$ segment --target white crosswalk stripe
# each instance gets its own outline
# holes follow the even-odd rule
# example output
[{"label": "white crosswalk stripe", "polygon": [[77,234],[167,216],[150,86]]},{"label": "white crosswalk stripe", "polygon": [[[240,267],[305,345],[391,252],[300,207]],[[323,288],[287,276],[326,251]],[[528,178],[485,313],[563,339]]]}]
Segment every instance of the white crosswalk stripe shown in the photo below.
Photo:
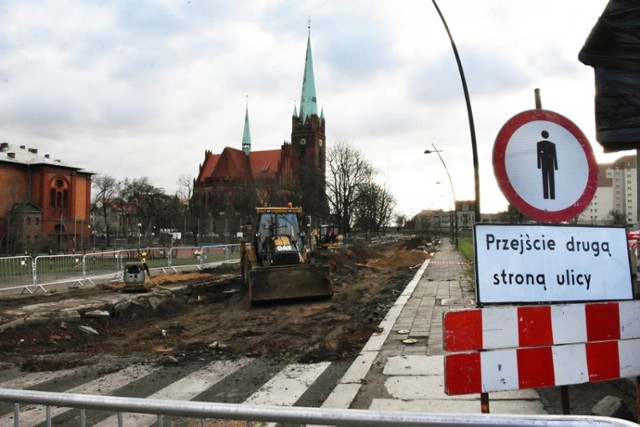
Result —
[{"label": "white crosswalk stripe", "polygon": [[[301,397],[331,365],[330,361],[314,364],[294,364],[286,365],[246,399],[244,403],[254,405],[294,406]],[[245,358],[237,360],[214,361],[196,370],[148,396],[151,399],[188,401],[211,389],[236,372],[251,365],[256,359]],[[151,365],[134,365],[70,389],[61,391],[72,393],[104,395],[109,395],[133,382],[149,376],[143,381],[153,383],[153,375],[162,375],[162,367],[157,366]],[[27,388],[56,379],[82,375],[81,368],[69,370],[29,374],[0,383],[0,388]],[[47,421],[46,406],[24,405],[20,407],[20,425],[35,425]],[[126,414],[119,414],[124,426],[150,426],[155,424],[158,420],[156,415],[146,414]],[[99,427],[110,427],[119,423],[118,413],[94,424]],[[50,417],[54,418],[67,413],[71,408],[50,407]],[[13,412],[0,416],[0,425],[13,425]]]},{"label": "white crosswalk stripe", "polygon": [[[128,383],[144,377],[158,370],[160,368],[144,365],[132,365],[122,370],[104,376],[77,387],[65,391],[72,393],[106,395]],[[30,426],[45,422],[46,420],[46,408],[42,406],[37,406],[28,405],[20,407],[20,425]],[[13,425],[13,412],[0,417],[0,425]],[[52,418],[71,410],[70,408],[51,407],[51,416]]]},{"label": "white crosswalk stripe", "polygon": [[256,392],[247,399],[244,403],[255,405],[270,405],[289,406],[293,405],[308,388],[327,368],[331,362],[324,362],[311,365],[299,364],[289,365],[275,376]]},{"label": "white crosswalk stripe", "polygon": [[0,383],[0,388],[17,389],[26,389],[35,385],[67,376],[72,374],[80,370],[80,368],[74,368],[76,369],[71,369],[55,371],[33,372],[35,373],[26,374]]},{"label": "white crosswalk stripe", "polygon": [[[181,400],[191,400],[196,396],[214,385],[226,377],[249,363],[252,359],[242,359],[233,361],[216,361],[208,365],[201,369],[190,374],[149,396],[147,398],[158,399]],[[157,420],[157,416],[149,414],[123,414],[122,420],[126,426],[148,426],[153,424]],[[107,427],[118,425],[118,416],[114,415],[95,425],[97,427]]]}]

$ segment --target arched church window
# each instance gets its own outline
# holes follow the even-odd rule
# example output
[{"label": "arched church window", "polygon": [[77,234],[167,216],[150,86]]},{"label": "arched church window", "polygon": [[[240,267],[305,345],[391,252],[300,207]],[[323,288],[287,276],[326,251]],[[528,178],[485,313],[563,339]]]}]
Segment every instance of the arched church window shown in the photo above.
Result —
[{"label": "arched church window", "polygon": [[64,209],[68,207],[69,203],[69,185],[65,179],[61,178],[56,178],[51,181],[49,193],[50,193],[50,206],[54,208],[60,209]]}]

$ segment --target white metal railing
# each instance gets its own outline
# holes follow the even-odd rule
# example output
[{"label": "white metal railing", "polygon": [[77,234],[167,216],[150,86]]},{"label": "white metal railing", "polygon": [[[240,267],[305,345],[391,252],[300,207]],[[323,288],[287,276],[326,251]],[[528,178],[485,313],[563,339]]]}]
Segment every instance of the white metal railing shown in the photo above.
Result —
[{"label": "white metal railing", "polygon": [[34,265],[33,258],[29,256],[16,256],[12,257],[6,257],[0,258],[0,289],[20,288],[34,284]]},{"label": "white metal railing", "polygon": [[86,425],[86,410],[101,410],[119,413],[118,425],[123,426],[121,413],[153,414],[157,418],[157,426],[164,426],[164,416],[197,419],[201,420],[201,425],[206,425],[206,420],[231,420],[253,422],[269,422],[290,423],[302,425],[365,426],[456,426],[462,425],[483,426],[573,426],[577,427],[618,426],[637,426],[637,424],[625,420],[598,416],[559,415],[473,414],[442,414],[343,409],[246,405],[210,402],[183,401],[47,392],[27,390],[0,389],[0,402],[13,403],[14,411],[14,426],[20,426],[20,404],[46,406],[47,424],[52,426],[51,407],[59,407],[80,409],[80,425]]},{"label": "white metal railing", "polygon": [[[106,281],[122,278],[126,262],[140,260],[142,249],[123,249],[110,251],[60,255],[21,256],[0,258],[0,291],[17,290],[24,292],[34,293],[40,290],[47,293],[47,286],[62,284],[72,284],[76,286],[83,286],[88,283],[95,284],[94,281]],[[200,269],[223,262],[239,261],[239,244],[215,246],[156,248],[144,249],[146,262],[151,270],[159,270],[165,273]]]}]

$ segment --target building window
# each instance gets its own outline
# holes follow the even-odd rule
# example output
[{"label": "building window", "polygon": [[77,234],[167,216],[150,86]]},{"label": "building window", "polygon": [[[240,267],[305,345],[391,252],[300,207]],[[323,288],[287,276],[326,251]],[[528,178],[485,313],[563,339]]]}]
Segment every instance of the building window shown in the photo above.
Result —
[{"label": "building window", "polygon": [[55,178],[51,183],[49,192],[50,194],[50,207],[60,209],[64,209],[68,208],[69,202],[69,185],[64,179],[60,178]]}]

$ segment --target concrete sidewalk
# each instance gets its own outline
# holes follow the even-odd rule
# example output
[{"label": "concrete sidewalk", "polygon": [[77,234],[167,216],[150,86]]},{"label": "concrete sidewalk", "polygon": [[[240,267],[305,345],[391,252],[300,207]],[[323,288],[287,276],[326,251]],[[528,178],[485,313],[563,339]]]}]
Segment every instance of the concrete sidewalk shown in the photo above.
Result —
[{"label": "concrete sidewalk", "polygon": [[[382,331],[372,337],[323,405],[328,408],[368,409],[386,411],[449,413],[480,413],[480,395],[447,396],[444,391],[443,313],[448,310],[475,306],[471,278],[473,274],[472,268],[450,242],[446,241],[441,244],[432,258],[423,264],[380,326]],[[490,412],[500,414],[547,414],[537,392],[532,389],[490,394]]]}]

